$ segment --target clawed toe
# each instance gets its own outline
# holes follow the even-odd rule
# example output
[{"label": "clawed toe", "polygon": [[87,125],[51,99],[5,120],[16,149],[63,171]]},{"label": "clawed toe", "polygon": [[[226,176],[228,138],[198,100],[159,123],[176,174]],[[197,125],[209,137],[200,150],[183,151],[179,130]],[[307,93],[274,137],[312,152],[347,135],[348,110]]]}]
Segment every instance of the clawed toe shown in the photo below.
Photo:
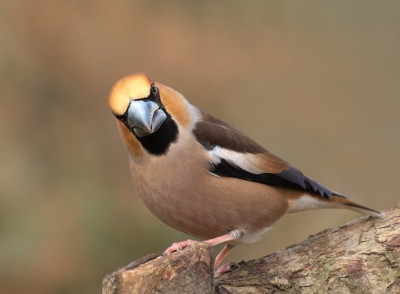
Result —
[{"label": "clawed toe", "polygon": [[166,249],[163,255],[166,256],[170,255],[173,252],[181,250],[186,247],[194,243],[196,241],[192,240],[187,240],[185,241],[174,243],[169,247]]},{"label": "clawed toe", "polygon": [[215,271],[215,275],[213,276],[217,277],[220,276],[231,269],[231,266],[234,266],[238,268],[239,269],[241,268],[239,264],[235,262],[232,262],[225,264],[221,266]]}]

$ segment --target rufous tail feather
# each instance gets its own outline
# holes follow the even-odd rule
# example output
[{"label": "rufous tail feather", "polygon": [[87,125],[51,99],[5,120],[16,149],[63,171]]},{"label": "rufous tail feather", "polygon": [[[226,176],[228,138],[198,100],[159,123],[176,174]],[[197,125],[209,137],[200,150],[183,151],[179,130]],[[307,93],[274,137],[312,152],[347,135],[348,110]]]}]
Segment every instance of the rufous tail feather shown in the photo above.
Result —
[{"label": "rufous tail feather", "polygon": [[333,197],[332,201],[338,203],[339,203],[345,206],[345,208],[364,214],[370,215],[376,217],[383,217],[386,215],[382,212],[380,212],[354,202],[348,199],[333,195]]}]

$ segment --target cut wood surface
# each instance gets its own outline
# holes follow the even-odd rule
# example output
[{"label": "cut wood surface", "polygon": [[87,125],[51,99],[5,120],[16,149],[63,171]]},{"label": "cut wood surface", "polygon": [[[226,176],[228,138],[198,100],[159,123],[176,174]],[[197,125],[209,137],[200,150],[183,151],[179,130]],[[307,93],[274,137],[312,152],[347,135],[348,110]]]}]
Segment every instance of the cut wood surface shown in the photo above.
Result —
[{"label": "cut wood surface", "polygon": [[400,293],[400,206],[397,205],[382,218],[363,217],[338,228],[328,229],[301,242],[259,259],[239,263],[239,267],[235,267],[221,276],[214,279],[213,274],[214,251],[207,243],[197,242],[181,251],[174,253],[167,257],[151,255],[138,260],[106,276],[103,281],[103,294],[152,293],[313,293]]}]

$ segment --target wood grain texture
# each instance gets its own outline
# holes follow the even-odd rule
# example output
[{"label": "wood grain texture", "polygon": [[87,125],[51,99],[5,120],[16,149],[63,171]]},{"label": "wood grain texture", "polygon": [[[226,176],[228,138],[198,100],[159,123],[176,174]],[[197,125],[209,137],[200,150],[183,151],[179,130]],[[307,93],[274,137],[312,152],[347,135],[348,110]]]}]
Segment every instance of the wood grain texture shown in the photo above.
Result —
[{"label": "wood grain texture", "polygon": [[338,228],[329,229],[310,237],[306,240],[260,259],[239,263],[240,268],[226,274],[216,280],[218,293],[342,293],[400,293],[400,208],[398,206],[386,213],[386,217],[382,218],[363,217]]},{"label": "wood grain texture", "polygon": [[174,253],[167,257],[154,255],[149,255],[138,260],[125,267],[121,268],[103,278],[103,287],[102,294],[153,293],[213,293],[213,273],[214,255],[209,244],[198,242],[194,245]]},{"label": "wood grain texture", "polygon": [[304,241],[259,259],[239,263],[240,267],[236,267],[214,280],[212,276],[214,257],[212,248],[207,244],[198,242],[183,250],[172,254],[168,257],[147,256],[105,277],[103,284],[103,294],[152,293],[217,293],[221,294],[268,293],[400,293],[400,206],[397,205],[382,218],[363,217],[338,228],[329,229],[310,237]]}]

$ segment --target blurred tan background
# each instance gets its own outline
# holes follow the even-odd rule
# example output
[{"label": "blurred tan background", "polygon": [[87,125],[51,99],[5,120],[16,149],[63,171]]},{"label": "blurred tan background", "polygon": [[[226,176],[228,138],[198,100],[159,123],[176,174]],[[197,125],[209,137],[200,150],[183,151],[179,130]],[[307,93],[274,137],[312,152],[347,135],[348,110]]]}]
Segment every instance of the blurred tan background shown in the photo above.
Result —
[{"label": "blurred tan background", "polygon": [[[114,119],[107,106],[107,97],[112,86],[119,78],[137,71],[146,72],[158,81],[177,89],[194,104],[233,125],[313,178],[361,203],[379,210],[388,209],[400,199],[400,1],[329,2],[311,1],[146,1],[5,1],[0,4],[0,141],[0,192],[0,293],[100,293],[102,276],[144,255],[161,252],[172,243],[189,237],[166,226],[149,213],[138,197],[130,178],[127,159]],[[257,258],[299,241],[326,228],[342,225],[361,215],[346,211],[313,211],[286,216],[257,243],[239,247],[227,260],[236,261]]]}]

